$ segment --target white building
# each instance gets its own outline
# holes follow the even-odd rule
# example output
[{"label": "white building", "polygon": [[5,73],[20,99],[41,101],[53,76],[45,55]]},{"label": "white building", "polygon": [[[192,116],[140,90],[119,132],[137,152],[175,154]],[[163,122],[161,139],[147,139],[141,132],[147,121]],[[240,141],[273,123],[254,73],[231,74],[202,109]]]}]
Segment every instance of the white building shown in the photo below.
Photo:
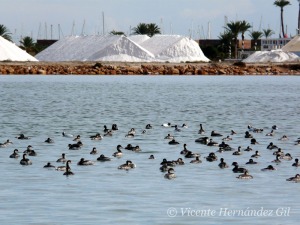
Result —
[{"label": "white building", "polygon": [[269,38],[267,39],[261,39],[261,51],[266,51],[280,49],[288,43],[293,38]]}]

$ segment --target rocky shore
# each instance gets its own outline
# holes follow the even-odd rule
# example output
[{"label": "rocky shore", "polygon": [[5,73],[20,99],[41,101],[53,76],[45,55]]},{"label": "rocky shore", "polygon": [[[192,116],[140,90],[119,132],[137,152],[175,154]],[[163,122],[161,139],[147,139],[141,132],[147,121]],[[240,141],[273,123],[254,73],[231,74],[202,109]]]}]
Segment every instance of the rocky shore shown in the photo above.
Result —
[{"label": "rocky shore", "polygon": [[252,64],[247,64],[240,62],[201,63],[179,63],[175,64],[171,63],[125,63],[116,62],[112,63],[108,62],[57,62],[59,63],[51,62],[0,62],[0,75],[25,75],[29,74],[32,75],[36,74],[43,75],[300,75],[300,63],[286,63],[288,64],[278,63]]}]

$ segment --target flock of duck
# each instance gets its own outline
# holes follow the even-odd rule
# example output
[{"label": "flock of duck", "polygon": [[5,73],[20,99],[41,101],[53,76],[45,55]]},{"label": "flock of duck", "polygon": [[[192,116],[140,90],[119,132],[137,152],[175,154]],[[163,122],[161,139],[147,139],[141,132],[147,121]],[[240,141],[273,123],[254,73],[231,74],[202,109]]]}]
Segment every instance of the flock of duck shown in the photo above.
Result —
[{"label": "flock of duck", "polygon": [[[246,164],[257,164],[256,159],[261,157],[260,151],[253,151],[251,146],[259,144],[257,140],[253,137],[255,133],[263,133],[264,129],[259,128],[255,128],[250,125],[248,125],[244,138],[250,140],[250,145],[244,149],[240,146],[236,150],[228,144],[234,137],[237,133],[233,130],[231,130],[230,135],[223,135],[215,131],[211,131],[208,137],[201,123],[200,128],[197,133],[202,136],[198,138],[194,142],[212,147],[216,147],[216,151],[209,153],[204,159],[208,162],[213,162],[218,161],[218,156],[215,154],[220,154],[224,152],[232,152],[232,155],[238,156],[243,154],[243,152],[254,152],[249,160]],[[175,179],[176,176],[174,167],[178,165],[185,165],[183,158],[187,159],[191,159],[190,163],[195,164],[203,163],[202,162],[200,153],[195,152],[188,150],[186,142],[183,145],[183,150],[179,153],[183,156],[175,160],[167,160],[165,157],[160,164],[160,170],[165,173],[164,177],[167,179]],[[275,158],[272,163],[280,164],[283,160],[288,161],[294,160],[290,153],[286,153],[272,142],[270,142],[265,148],[271,150]],[[74,174],[71,169],[71,160],[66,159],[66,154],[62,153],[61,157],[55,161],[66,165],[56,167],[49,162],[43,168],[52,168],[60,171],[64,171],[63,175],[69,176]],[[253,178],[248,169],[239,166],[238,162],[235,161],[230,165],[233,166],[232,172],[240,174],[235,178],[242,179],[253,179]],[[111,136],[119,130],[117,124],[113,124],[110,130],[106,125],[104,125],[103,134],[97,133],[89,137],[92,140],[101,140],[107,136]],[[74,143],[68,145],[68,150],[80,150],[83,145],[80,135],[75,136],[62,132],[62,137],[71,138]],[[37,154],[29,144],[23,153],[20,162],[21,165],[26,166],[32,165],[32,161],[26,156],[36,156]],[[123,155],[122,148],[134,152],[138,152],[142,151],[140,147],[129,144],[125,148],[120,145],[117,145],[117,151],[112,154],[112,157],[122,157]],[[181,126],[164,123],[160,127],[173,129],[173,132],[178,133],[189,127],[185,123]],[[135,168],[136,166],[131,160],[127,160],[125,163],[118,166],[118,169],[127,171]],[[170,132],[163,138],[168,140],[168,145],[178,145],[180,144]],[[87,166],[94,165],[93,161],[82,158],[77,163],[78,166]],[[218,165],[220,169],[224,169],[229,168],[229,164],[225,162],[224,158],[220,158]],[[134,138],[136,134],[136,128],[131,128],[125,135],[125,137]],[[101,154],[96,160],[101,162],[111,161],[110,157]],[[300,182],[300,174],[296,174],[296,175],[286,179],[287,181]],[[270,133],[263,134],[267,136],[273,137],[278,127],[274,124]],[[0,143],[0,148],[5,148],[13,144],[9,139],[3,143]],[[273,171],[277,169],[271,164],[260,170],[262,171]],[[18,149],[14,149],[13,153],[8,157],[17,159],[16,158],[20,157]],[[148,130],[153,128],[151,124],[147,124],[141,133],[145,134]],[[31,138],[21,134],[15,138],[21,140],[27,140]],[[300,163],[297,157],[291,166],[296,167],[300,167]],[[93,155],[99,154],[95,146],[89,154]],[[284,141],[290,140],[289,139],[286,134],[277,140]],[[44,143],[54,143],[53,138],[47,138]],[[222,139],[221,144],[212,139],[216,137]],[[294,145],[300,145],[300,138],[294,141]],[[155,155],[150,155],[149,159],[155,159]]]}]

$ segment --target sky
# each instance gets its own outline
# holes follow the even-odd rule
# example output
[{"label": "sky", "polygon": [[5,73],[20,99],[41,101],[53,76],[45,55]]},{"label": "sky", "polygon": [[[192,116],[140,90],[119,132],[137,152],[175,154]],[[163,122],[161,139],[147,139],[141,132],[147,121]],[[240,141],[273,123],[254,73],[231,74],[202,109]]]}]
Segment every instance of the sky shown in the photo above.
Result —
[{"label": "sky", "polygon": [[[253,26],[252,30],[266,29],[271,28],[275,33],[274,37],[278,37],[280,29],[280,8],[273,6],[274,0],[0,0],[0,23],[6,26],[13,35],[15,40],[28,35],[34,39],[56,39],[71,35],[80,35],[107,34],[113,30],[118,31],[122,31],[127,35],[140,23],[154,23],[159,26],[163,34],[176,34],[193,37],[194,39],[217,38],[224,30],[225,21],[245,20]],[[288,29],[288,35],[295,35],[298,24],[298,18],[299,4],[298,0],[290,0],[291,5],[284,7],[284,22]]]}]

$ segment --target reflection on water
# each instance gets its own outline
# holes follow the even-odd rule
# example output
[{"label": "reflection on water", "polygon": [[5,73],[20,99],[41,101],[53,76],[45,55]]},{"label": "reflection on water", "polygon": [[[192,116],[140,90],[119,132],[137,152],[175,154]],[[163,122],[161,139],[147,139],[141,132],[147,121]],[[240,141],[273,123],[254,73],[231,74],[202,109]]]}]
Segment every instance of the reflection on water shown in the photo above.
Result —
[{"label": "reflection on water", "polygon": [[[109,77],[79,76],[2,76],[0,80],[0,142],[13,141],[13,145],[0,149],[0,169],[3,177],[0,184],[1,208],[0,219],[4,224],[156,224],[221,224],[228,223],[265,224],[276,223],[295,224],[299,217],[298,203],[293,196],[297,196],[298,184],[287,183],[285,179],[299,173],[298,169],[290,167],[293,161],[285,161],[275,166],[278,170],[271,172],[263,172],[259,170],[267,166],[276,158],[266,147],[272,141],[295,158],[300,157],[299,146],[293,145],[299,136],[299,77],[293,77],[159,77],[113,76]],[[230,168],[222,170],[218,167],[218,162],[206,162],[205,157],[211,152],[216,152],[219,147],[210,147],[193,142],[199,137],[198,130],[201,122],[208,137],[213,129],[227,136],[233,128],[237,133],[229,143],[234,149],[241,145],[243,149],[250,145],[250,140],[243,137],[248,124],[264,129],[263,133],[254,135],[259,144],[252,147],[263,155],[258,160],[258,165],[244,165],[255,152],[245,152],[240,156],[233,156],[231,152],[217,153],[218,158],[223,157],[228,164],[236,161],[254,176],[253,180],[238,180]],[[182,156],[186,165],[175,167],[176,179],[170,181],[163,178],[164,174],[158,170],[162,159],[174,160]],[[60,166],[55,162],[62,154],[66,152],[66,157],[72,160],[71,168],[75,175],[66,178],[60,171],[42,169],[47,162]],[[9,156],[15,148],[22,152],[31,144],[38,155],[31,158],[33,166],[21,166],[18,159],[10,159]],[[262,209],[274,211],[272,216],[251,217],[237,216],[224,216],[224,208],[231,210]],[[116,122],[120,130],[100,141],[89,140],[89,136],[100,132],[103,136],[103,125],[109,126]],[[73,143],[72,139],[61,137],[62,130],[80,136],[84,145],[79,151],[68,151],[68,144]],[[190,160],[179,154],[185,142],[191,151],[201,153],[202,164],[189,164]],[[142,149],[140,153],[123,150],[123,157],[116,159],[111,156],[119,143],[124,147],[129,143]],[[189,127],[176,134],[173,128],[162,128],[161,124],[167,122],[180,125],[187,123]],[[128,172],[116,169],[127,160],[133,161],[138,167]],[[192,210],[216,210],[216,215],[197,216],[187,215]],[[95,161],[94,166],[81,167],[76,164],[82,157]],[[172,146],[163,138],[169,133],[175,136],[180,145]],[[275,213],[279,207],[291,207],[289,216],[280,216]],[[114,158],[109,162],[95,162],[100,154]],[[275,124],[279,127],[274,137],[265,136]],[[134,138],[124,137],[131,128],[135,128],[138,132]],[[19,140],[14,137],[21,133],[30,136],[30,140]],[[166,211],[173,207],[177,212],[176,217],[169,217]],[[149,122],[154,127],[142,135],[142,131]],[[290,139],[284,142],[277,140],[285,133]],[[99,154],[95,155],[88,154],[95,146],[98,150]],[[43,142],[50,136],[56,143],[50,144]],[[217,136],[214,140],[220,143],[222,138]],[[151,154],[156,155],[154,160],[148,159]]]}]

